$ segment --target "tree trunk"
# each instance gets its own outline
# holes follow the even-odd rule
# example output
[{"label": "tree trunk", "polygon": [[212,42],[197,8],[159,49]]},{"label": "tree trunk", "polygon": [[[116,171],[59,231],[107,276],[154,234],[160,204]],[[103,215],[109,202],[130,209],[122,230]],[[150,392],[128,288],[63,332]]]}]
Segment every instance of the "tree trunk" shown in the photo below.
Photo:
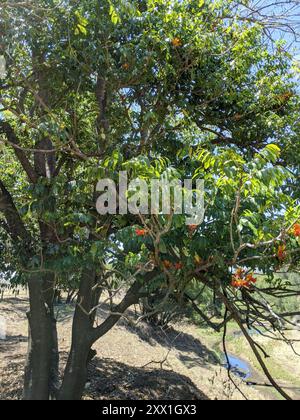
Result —
[{"label": "tree trunk", "polygon": [[27,358],[25,369],[24,392],[24,400],[49,400],[50,397],[54,399],[58,384],[58,365],[59,361],[56,322],[53,315],[53,298],[51,286],[54,286],[54,274],[48,274],[44,275],[36,274],[29,279],[29,288],[30,310],[28,314],[29,332],[29,340]]},{"label": "tree trunk", "polygon": [[94,307],[98,304],[99,296],[99,289],[94,288],[97,281],[95,270],[91,269],[83,270],[77,304],[74,316],[72,334],[72,345],[64,375],[62,386],[59,395],[59,400],[80,400],[83,393],[87,378],[87,370],[89,359],[90,350],[93,343],[92,338],[92,334],[96,311],[91,312]]},{"label": "tree trunk", "polygon": [[[82,397],[86,383],[87,377],[87,370],[88,366],[91,343],[84,338],[80,343],[78,342],[72,346],[65,371],[64,376],[62,387],[59,394],[59,400],[64,400],[68,401],[75,400],[80,400]],[[83,331],[83,338],[85,334]]]}]

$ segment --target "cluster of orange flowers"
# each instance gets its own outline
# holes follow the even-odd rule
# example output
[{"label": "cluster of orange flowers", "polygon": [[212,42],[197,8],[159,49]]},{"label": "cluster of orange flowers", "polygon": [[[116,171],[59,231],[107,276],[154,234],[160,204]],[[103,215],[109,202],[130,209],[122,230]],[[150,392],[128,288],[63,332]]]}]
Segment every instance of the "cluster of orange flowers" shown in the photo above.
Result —
[{"label": "cluster of orange flowers", "polygon": [[252,275],[254,274],[246,274],[245,270],[241,269],[238,269],[236,273],[233,275],[231,285],[235,288],[241,288],[243,287],[248,288],[252,285],[257,283],[257,279]]},{"label": "cluster of orange flowers", "polygon": [[136,231],[135,231],[137,236],[142,237],[147,236],[148,232],[146,229],[136,229]]},{"label": "cluster of orange flowers", "polygon": [[299,238],[300,236],[300,224],[298,223],[297,223],[293,226],[292,230],[292,234],[293,233],[295,237]]},{"label": "cluster of orange flowers", "polygon": [[177,37],[172,40],[172,45],[177,48],[181,46],[182,46],[182,40],[179,38]]},{"label": "cluster of orange flowers", "polygon": [[294,96],[293,92],[286,92],[280,95],[277,95],[277,99],[282,103],[286,103],[287,102]]},{"label": "cluster of orange flowers", "polygon": [[130,68],[129,62],[128,64],[127,62],[123,64],[122,67],[123,70],[128,71]]},{"label": "cluster of orange flowers", "polygon": [[164,267],[169,270],[174,269],[177,271],[178,271],[184,268],[184,266],[182,262],[178,262],[174,264],[168,260],[164,260],[163,263]]},{"label": "cluster of orange flowers", "polygon": [[[283,261],[287,258],[287,248],[285,244],[280,244],[277,250],[277,256],[278,260],[282,262]],[[294,236],[296,238],[300,238],[300,223],[295,223],[290,232],[290,234]]]},{"label": "cluster of orange flowers", "polygon": [[283,261],[285,260],[287,256],[286,249],[286,245],[281,245],[278,247],[277,256],[279,260],[279,261]]},{"label": "cluster of orange flowers", "polygon": [[189,225],[188,228],[190,233],[192,234],[198,229],[199,225]]}]

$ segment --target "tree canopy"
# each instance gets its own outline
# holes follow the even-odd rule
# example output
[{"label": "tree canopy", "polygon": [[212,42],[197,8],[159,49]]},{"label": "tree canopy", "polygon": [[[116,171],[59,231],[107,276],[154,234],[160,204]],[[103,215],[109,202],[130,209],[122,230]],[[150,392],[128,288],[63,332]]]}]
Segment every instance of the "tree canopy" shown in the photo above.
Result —
[{"label": "tree canopy", "polygon": [[[5,2],[0,6],[1,28],[0,53],[6,59],[6,73],[0,82],[0,270],[29,287],[31,308],[29,319],[32,343],[25,377],[25,397],[47,399],[50,394],[62,399],[80,399],[85,381],[85,366],[91,355],[91,345],[117,322],[128,307],[145,297],[155,296],[148,313],[161,312],[171,297],[178,306],[190,302],[199,309],[202,287],[211,291],[211,299],[218,298],[225,309],[224,322],[214,328],[221,329],[231,319],[235,320],[244,333],[271,382],[284,397],[290,398],[273,380],[263,362],[264,354],[246,330],[266,323],[270,329],[283,330],[293,314],[276,314],[268,302],[268,296],[299,295],[299,285],[290,283],[274,274],[288,271],[297,272],[299,265],[300,210],[299,203],[299,96],[298,91],[299,65],[288,45],[272,28],[285,32],[293,28],[287,12],[283,20],[263,13],[263,4],[253,12],[253,2],[189,0],[175,1],[148,0],[134,1],[76,1],[40,0],[33,3]],[[110,178],[118,183],[119,172],[125,169],[132,178],[138,177],[149,182],[166,174],[172,181],[186,178],[203,179],[205,183],[205,220],[201,226],[186,226],[184,215],[99,215],[96,210],[97,182],[102,178]],[[54,291],[59,288],[79,290],[74,322],[72,347],[62,386],[58,383],[57,368],[58,358],[50,355],[57,346],[53,307]],[[108,291],[113,310],[101,326],[94,325],[100,294]],[[126,290],[124,299],[116,304],[114,300],[116,290]],[[45,372],[39,372],[39,357],[45,357]],[[268,286],[259,283],[261,274],[266,276]],[[81,339],[86,330],[86,340]]]}]

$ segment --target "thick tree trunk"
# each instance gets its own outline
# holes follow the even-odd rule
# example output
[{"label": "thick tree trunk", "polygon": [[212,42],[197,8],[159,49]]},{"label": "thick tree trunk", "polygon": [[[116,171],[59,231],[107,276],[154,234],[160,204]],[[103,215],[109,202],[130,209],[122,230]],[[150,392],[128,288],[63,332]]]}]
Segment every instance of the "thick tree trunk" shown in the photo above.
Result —
[{"label": "thick tree trunk", "polygon": [[55,397],[56,390],[58,386],[58,365],[59,361],[56,322],[53,315],[53,298],[51,286],[54,286],[54,277],[51,273],[46,275],[34,274],[29,280],[30,310],[28,314],[29,332],[29,341],[27,359],[25,368],[24,395],[24,400],[48,400]]},{"label": "thick tree trunk", "polygon": [[[71,349],[68,360],[67,365],[65,370],[63,383],[59,395],[59,400],[65,400],[69,401],[74,400],[80,400],[82,397],[86,383],[87,377],[87,371],[89,359],[90,350],[92,343],[85,338],[80,342],[74,343]],[[83,337],[85,334],[83,331]]]},{"label": "thick tree trunk", "polygon": [[87,369],[91,347],[93,343],[92,336],[94,320],[96,311],[91,310],[98,304],[99,296],[99,289],[95,288],[97,280],[95,269],[87,270],[83,270],[77,304],[74,316],[72,334],[72,345],[64,375],[62,386],[59,395],[59,400],[80,400],[83,393],[87,378]]}]

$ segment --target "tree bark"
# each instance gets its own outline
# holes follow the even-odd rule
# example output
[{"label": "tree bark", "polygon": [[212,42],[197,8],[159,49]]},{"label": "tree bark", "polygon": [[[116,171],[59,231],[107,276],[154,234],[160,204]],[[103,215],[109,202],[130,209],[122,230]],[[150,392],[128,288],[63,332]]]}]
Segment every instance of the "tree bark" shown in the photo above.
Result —
[{"label": "tree bark", "polygon": [[24,400],[48,400],[51,398],[55,398],[58,386],[58,370],[59,360],[58,345],[56,323],[53,312],[53,295],[51,298],[51,289],[54,285],[54,275],[51,273],[42,274],[41,273],[32,275],[28,282],[29,289],[30,309],[28,314],[29,332],[29,340],[27,357],[25,369],[24,386]]},{"label": "tree bark", "polygon": [[62,386],[59,395],[59,400],[80,400],[82,396],[86,382],[87,376],[88,359],[91,347],[93,343],[92,338],[93,325],[96,311],[91,310],[97,305],[99,293],[95,287],[97,280],[96,274],[94,269],[83,270],[77,304],[73,320],[72,339],[72,344],[64,375]]},{"label": "tree bark", "polygon": [[91,345],[91,341],[84,338],[83,340],[77,341],[73,343],[70,353],[65,371],[63,383],[59,395],[59,400],[73,401],[80,400],[84,391],[85,386],[87,378],[88,361]]}]

